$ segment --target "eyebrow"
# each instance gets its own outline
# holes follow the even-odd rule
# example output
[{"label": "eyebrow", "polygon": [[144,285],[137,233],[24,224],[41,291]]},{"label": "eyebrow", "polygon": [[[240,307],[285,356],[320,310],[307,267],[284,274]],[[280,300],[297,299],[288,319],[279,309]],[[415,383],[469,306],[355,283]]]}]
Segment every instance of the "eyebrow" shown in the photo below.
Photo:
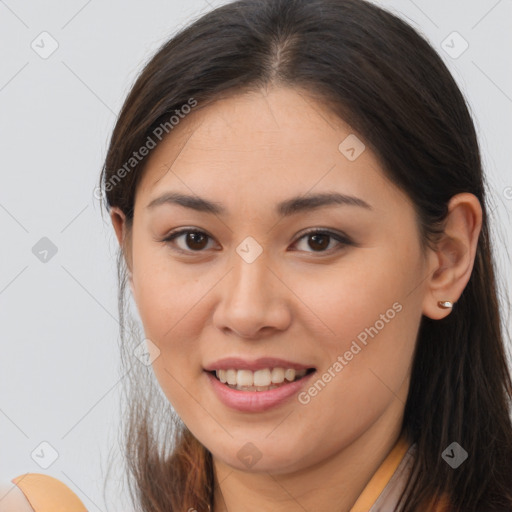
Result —
[{"label": "eyebrow", "polygon": [[[372,206],[362,199],[357,197],[335,192],[320,193],[293,197],[278,203],[275,209],[276,213],[281,217],[285,217],[309,211],[323,207],[336,205],[353,206],[361,207],[369,210],[373,210]],[[150,209],[163,204],[174,204],[201,212],[205,212],[217,215],[225,215],[227,212],[226,208],[220,203],[208,200],[197,196],[193,196],[175,192],[167,192],[151,201],[146,207]]]}]

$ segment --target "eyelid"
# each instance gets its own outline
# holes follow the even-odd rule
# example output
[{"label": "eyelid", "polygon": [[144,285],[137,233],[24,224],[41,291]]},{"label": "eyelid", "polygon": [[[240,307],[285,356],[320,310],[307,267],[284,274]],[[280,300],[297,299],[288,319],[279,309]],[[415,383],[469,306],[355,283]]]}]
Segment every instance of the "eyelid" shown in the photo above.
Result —
[{"label": "eyelid", "polygon": [[349,236],[344,233],[345,232],[330,229],[330,228],[315,227],[313,228],[309,228],[305,231],[300,232],[297,236],[297,241],[309,234],[325,234],[330,236],[344,243],[349,244],[354,243]]},{"label": "eyelid", "polygon": [[[311,234],[317,234],[326,235],[338,242],[338,247],[333,248],[323,251],[304,251],[311,254],[315,254],[319,256],[332,254],[332,253],[340,250],[344,247],[350,245],[357,245],[344,232],[334,231],[328,228],[315,227],[299,233],[292,245],[295,245],[303,238]],[[162,239],[158,239],[159,242],[170,244],[177,238],[185,234],[192,233],[196,233],[206,235],[209,239],[214,240],[214,239],[208,232],[198,228],[192,227],[183,227],[170,232]],[[194,251],[192,250],[184,250],[173,245],[172,249],[183,254],[192,255],[199,254],[207,250]]]},{"label": "eyelid", "polygon": [[213,240],[214,238],[207,232],[201,229],[193,227],[183,227],[170,232],[164,238],[157,240],[168,245],[172,245],[172,250],[184,254],[188,255],[199,254],[206,251],[204,250],[200,251],[184,250],[174,245],[173,242],[175,239],[185,234],[192,233],[205,234],[209,239]]},{"label": "eyelid", "polygon": [[308,235],[315,234],[326,235],[337,242],[337,246],[333,248],[323,251],[304,251],[307,253],[315,255],[319,257],[323,255],[328,256],[341,250],[347,246],[356,245],[354,241],[346,234],[340,231],[334,231],[328,228],[314,227],[302,232],[298,234],[296,240],[293,244],[294,246],[305,237]]}]

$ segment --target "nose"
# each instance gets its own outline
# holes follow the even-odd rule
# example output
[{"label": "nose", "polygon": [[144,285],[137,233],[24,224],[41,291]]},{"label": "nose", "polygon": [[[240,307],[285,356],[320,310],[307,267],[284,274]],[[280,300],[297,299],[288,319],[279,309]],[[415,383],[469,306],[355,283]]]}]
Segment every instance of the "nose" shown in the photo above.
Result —
[{"label": "nose", "polygon": [[248,339],[258,339],[287,329],[291,321],[290,300],[293,294],[280,278],[277,271],[270,267],[266,258],[262,254],[254,261],[249,263],[235,253],[233,257],[233,267],[226,277],[222,280],[220,292],[221,296],[213,316],[214,325],[226,334],[231,333],[241,338]]}]

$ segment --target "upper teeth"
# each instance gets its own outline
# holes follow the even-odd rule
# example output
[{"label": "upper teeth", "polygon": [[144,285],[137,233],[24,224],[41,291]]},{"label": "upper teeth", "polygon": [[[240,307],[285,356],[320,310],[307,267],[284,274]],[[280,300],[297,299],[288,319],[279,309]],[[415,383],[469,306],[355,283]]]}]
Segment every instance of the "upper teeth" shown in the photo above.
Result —
[{"label": "upper teeth", "polygon": [[278,384],[284,382],[285,379],[291,382],[298,378],[302,377],[307,373],[306,369],[299,370],[291,369],[286,369],[277,367],[272,369],[268,368],[254,371],[244,369],[242,370],[231,369],[225,370],[216,370],[216,375],[221,382],[239,386],[269,386],[272,384]]}]

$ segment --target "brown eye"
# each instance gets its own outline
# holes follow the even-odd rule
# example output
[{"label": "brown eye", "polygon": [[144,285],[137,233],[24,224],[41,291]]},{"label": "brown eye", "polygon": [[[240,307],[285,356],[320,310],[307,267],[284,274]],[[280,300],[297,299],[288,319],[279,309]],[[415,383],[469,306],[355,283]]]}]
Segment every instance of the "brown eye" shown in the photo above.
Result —
[{"label": "brown eye", "polygon": [[[348,237],[344,235],[328,231],[322,231],[317,229],[308,232],[301,236],[298,240],[308,239],[306,250],[306,252],[321,253],[328,253],[340,250],[348,245],[354,245]],[[208,246],[208,240],[213,240],[210,236],[202,231],[190,229],[182,229],[171,234],[162,241],[172,245],[175,250],[182,253],[194,253],[203,252]],[[332,241],[335,241],[334,247],[329,247]],[[182,238],[180,245],[176,242]]]},{"label": "brown eye", "polygon": [[307,235],[310,237],[310,241],[313,243],[309,246],[316,250],[322,250],[326,249],[329,245],[329,242],[330,236],[325,234],[315,234],[311,235]]},{"label": "brown eye", "polygon": [[[307,247],[313,250],[308,252],[331,252],[331,250],[337,250],[341,249],[347,245],[352,245],[351,240],[346,236],[328,231],[313,230],[308,232],[298,239],[300,240],[307,239]],[[336,240],[337,246],[329,248],[329,246],[332,240]]]},{"label": "brown eye", "polygon": [[[183,252],[191,251],[192,252],[201,252],[207,245],[207,241],[210,237],[206,233],[195,230],[185,229],[173,233],[163,240],[177,246],[177,250]],[[182,238],[183,240],[181,247],[174,241]]]},{"label": "brown eye", "polygon": [[200,250],[204,248],[206,239],[207,239],[207,235],[200,233],[195,232],[191,232],[186,234],[185,243],[189,249],[190,248],[194,250]]}]

